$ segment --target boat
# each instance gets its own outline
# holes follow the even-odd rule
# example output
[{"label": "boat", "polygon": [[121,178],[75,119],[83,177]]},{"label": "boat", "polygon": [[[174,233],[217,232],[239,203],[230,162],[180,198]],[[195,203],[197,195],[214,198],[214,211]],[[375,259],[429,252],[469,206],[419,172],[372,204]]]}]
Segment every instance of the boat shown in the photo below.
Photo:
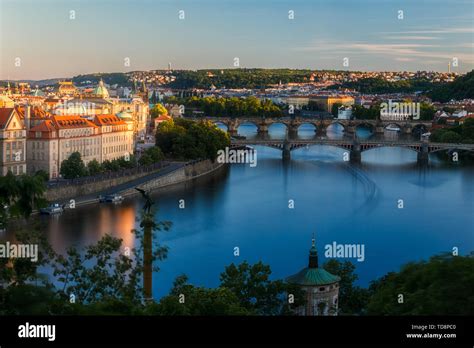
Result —
[{"label": "boat", "polygon": [[42,208],[40,209],[40,213],[46,215],[50,215],[59,214],[63,212],[64,210],[64,206],[62,206],[58,203],[52,203],[54,204],[50,204],[48,207]]},{"label": "boat", "polygon": [[427,133],[424,133],[420,136],[427,138],[431,136],[431,133],[429,132],[425,132]]},{"label": "boat", "polygon": [[99,202],[102,203],[118,203],[122,202],[124,198],[121,195],[117,194],[110,194],[112,195],[100,196],[99,197]]},{"label": "boat", "polygon": [[391,131],[395,131],[399,132],[400,130],[400,128],[395,126],[388,126],[384,129]]}]

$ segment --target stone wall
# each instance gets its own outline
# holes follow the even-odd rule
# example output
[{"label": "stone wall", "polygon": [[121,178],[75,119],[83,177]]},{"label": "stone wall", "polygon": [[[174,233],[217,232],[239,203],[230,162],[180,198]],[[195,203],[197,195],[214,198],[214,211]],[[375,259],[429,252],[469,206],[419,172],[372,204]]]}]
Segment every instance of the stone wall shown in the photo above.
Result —
[{"label": "stone wall", "polygon": [[[166,175],[161,176],[150,180],[143,184],[139,185],[143,190],[152,191],[156,189],[180,183],[197,178],[204,175],[208,174],[214,171],[223,166],[223,164],[219,163],[213,163],[209,160],[205,160],[194,163],[189,164],[174,171]],[[126,196],[139,193],[132,187],[127,190],[121,192],[122,195]]]},{"label": "stone wall", "polygon": [[[93,182],[88,183],[81,185],[71,185],[49,188],[46,192],[45,197],[48,201],[55,202],[73,199],[80,199],[81,196],[83,201],[87,201],[86,196],[89,196],[91,200],[96,200],[96,196],[105,191],[110,190],[117,186],[130,182],[130,187],[126,187],[120,191],[123,196],[138,193],[134,188],[133,180],[149,175],[153,175],[152,171],[146,173],[142,173]],[[144,183],[138,185],[146,190],[151,190],[166,186],[183,182],[206,174],[213,171],[223,165],[221,164],[212,162],[208,160],[188,163],[184,166],[164,175],[152,178]]]}]

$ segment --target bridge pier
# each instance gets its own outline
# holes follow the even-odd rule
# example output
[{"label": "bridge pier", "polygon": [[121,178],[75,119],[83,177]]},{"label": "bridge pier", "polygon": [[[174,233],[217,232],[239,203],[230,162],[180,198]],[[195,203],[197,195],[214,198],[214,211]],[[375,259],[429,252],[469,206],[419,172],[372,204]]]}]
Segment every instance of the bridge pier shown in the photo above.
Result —
[{"label": "bridge pier", "polygon": [[350,162],[354,164],[360,164],[361,162],[361,146],[357,139],[355,139],[353,143],[352,149],[350,153]]},{"label": "bridge pier", "polygon": [[417,154],[417,163],[422,166],[424,166],[428,165],[429,161],[429,154],[428,145],[425,143],[424,142],[421,146],[420,150]]},{"label": "bridge pier", "polygon": [[291,147],[288,141],[286,139],[283,144],[282,153],[282,157],[283,161],[289,161],[291,158]]},{"label": "bridge pier", "polygon": [[384,127],[382,126],[376,126],[375,129],[375,133],[378,134],[383,134],[384,132]]},{"label": "bridge pier", "polygon": [[344,128],[344,132],[346,133],[350,133],[351,134],[356,132],[356,126],[350,125],[348,125],[348,126]]},{"label": "bridge pier", "polygon": [[257,134],[261,136],[265,136],[268,135],[268,125],[264,124],[259,124],[257,130]]},{"label": "bridge pier", "polygon": [[288,134],[289,138],[297,138],[298,134],[298,126],[296,125],[289,125],[288,128]]}]

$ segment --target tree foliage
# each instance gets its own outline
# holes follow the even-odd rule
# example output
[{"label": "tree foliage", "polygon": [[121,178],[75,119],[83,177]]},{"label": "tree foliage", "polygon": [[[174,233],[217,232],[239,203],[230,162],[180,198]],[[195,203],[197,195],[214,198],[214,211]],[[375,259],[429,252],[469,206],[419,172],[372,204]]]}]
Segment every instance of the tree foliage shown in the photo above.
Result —
[{"label": "tree foliage", "polygon": [[[371,294],[367,308],[370,315],[472,315],[474,311],[474,257],[470,256],[453,256],[449,254],[431,257],[429,261],[413,262],[406,265],[398,272],[392,272],[371,283],[370,290]],[[399,294],[404,295],[401,303]]]},{"label": "tree foliage", "polygon": [[172,120],[160,123],[157,129],[156,136],[156,144],[163,152],[165,156],[178,159],[208,159],[215,160],[218,150],[230,145],[230,139],[228,135],[212,123],[207,121],[195,122],[185,119],[179,118],[174,121]]}]

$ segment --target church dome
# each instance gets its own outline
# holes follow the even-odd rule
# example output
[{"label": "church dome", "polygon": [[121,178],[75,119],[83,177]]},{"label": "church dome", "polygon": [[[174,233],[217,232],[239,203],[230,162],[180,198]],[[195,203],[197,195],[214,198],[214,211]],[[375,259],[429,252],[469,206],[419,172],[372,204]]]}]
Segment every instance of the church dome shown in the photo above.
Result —
[{"label": "church dome", "polygon": [[109,93],[102,79],[99,82],[98,86],[94,89],[94,94],[100,97],[105,98],[109,98]]},{"label": "church dome", "polygon": [[115,115],[121,119],[126,120],[132,119],[133,117],[131,113],[127,111],[122,111]]}]

